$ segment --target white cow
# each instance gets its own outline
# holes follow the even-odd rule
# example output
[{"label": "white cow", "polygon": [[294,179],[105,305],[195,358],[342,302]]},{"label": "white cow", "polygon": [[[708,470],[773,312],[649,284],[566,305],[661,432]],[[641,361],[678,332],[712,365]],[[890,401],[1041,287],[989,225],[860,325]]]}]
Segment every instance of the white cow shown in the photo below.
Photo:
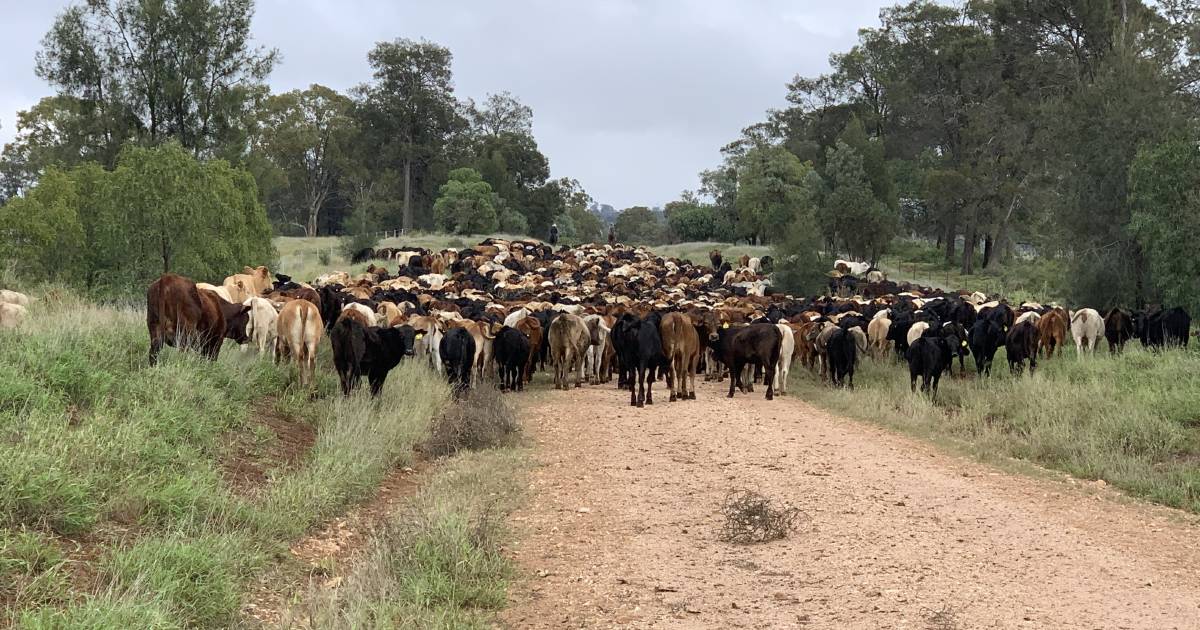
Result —
[{"label": "white cow", "polygon": [[594,314],[584,317],[584,321],[588,328],[592,341],[597,339],[598,343],[589,345],[584,352],[584,371],[588,379],[589,384],[594,385],[601,383],[601,372],[600,368],[602,364],[608,337],[611,331],[605,322],[602,316]]},{"label": "white cow", "polygon": [[0,329],[8,329],[15,328],[21,324],[27,314],[27,308],[21,304],[4,302],[6,303],[0,303]]},{"label": "white cow", "polygon": [[[269,300],[259,297],[253,297],[246,300],[243,304],[250,307],[246,331],[250,342],[256,346],[260,355],[264,354],[269,350],[274,354],[276,344],[278,312]],[[242,350],[246,349],[249,344],[243,344]]]},{"label": "white cow", "polygon": [[25,307],[28,307],[30,300],[25,294],[15,291],[4,289],[0,290],[0,304],[13,304]]},{"label": "white cow", "polygon": [[1089,354],[1093,354],[1100,340],[1104,338],[1105,325],[1103,320],[1095,309],[1085,308],[1070,313],[1070,319],[1071,330],[1077,349],[1077,356],[1081,358],[1086,350]]},{"label": "white cow", "polygon": [[782,335],[780,354],[774,376],[774,393],[779,394],[786,394],[787,385],[790,367],[795,349],[794,331],[787,324],[776,324]]}]

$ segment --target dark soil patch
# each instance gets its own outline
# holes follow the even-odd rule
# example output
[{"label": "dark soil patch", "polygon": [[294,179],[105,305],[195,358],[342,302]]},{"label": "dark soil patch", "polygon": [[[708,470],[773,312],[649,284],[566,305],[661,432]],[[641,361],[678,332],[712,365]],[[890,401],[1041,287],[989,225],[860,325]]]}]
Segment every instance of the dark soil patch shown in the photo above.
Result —
[{"label": "dark soil patch", "polygon": [[[292,470],[300,466],[308,456],[316,439],[316,428],[309,423],[278,412],[275,405],[276,397],[268,396],[253,403],[251,416],[245,426],[227,433],[224,437],[224,454],[219,464],[225,480],[236,493],[245,496],[253,495],[268,483],[273,470]],[[258,436],[261,432],[255,430],[256,426],[266,428],[273,438],[260,443]]]}]

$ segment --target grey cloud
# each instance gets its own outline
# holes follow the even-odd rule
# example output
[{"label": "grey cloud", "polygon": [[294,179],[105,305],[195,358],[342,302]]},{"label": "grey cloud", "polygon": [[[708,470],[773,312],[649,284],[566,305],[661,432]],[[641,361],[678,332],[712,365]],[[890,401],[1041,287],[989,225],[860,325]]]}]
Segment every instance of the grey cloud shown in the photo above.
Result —
[{"label": "grey cloud", "polygon": [[[460,97],[482,98],[486,93],[508,90],[534,109],[535,134],[556,175],[578,178],[596,199],[616,206],[661,205],[697,183],[696,172],[718,163],[720,146],[735,138],[742,127],[762,119],[766,109],[784,105],[785,84],[796,74],[811,75],[826,71],[829,53],[846,50],[855,41],[857,28],[876,24],[879,9],[889,3],[877,0],[801,1],[604,0],[592,2],[552,0],[431,2],[374,0],[259,0],[254,30],[257,44],[278,48],[284,59],[270,79],[274,90],[289,90],[318,82],[343,91],[371,78],[365,55],[376,41],[400,37],[425,38],[449,47],[455,55],[456,88]],[[65,2],[35,2],[6,10],[7,36],[0,44],[5,61],[0,67],[0,142],[12,138],[16,110],[27,108],[50,90],[33,75],[32,64],[39,40]]]}]

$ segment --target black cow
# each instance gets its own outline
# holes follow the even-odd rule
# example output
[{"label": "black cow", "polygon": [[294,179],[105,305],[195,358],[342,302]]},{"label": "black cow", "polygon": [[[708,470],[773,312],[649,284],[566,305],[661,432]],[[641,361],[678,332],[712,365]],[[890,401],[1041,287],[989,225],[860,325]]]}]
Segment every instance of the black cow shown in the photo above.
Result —
[{"label": "black cow", "polygon": [[527,363],[530,351],[530,340],[524,333],[517,329],[504,326],[496,335],[493,345],[494,358],[498,366],[501,390],[522,391],[524,383],[522,372]]},{"label": "black cow", "polygon": [[1123,351],[1125,343],[1134,336],[1135,329],[1133,320],[1129,313],[1119,308],[1113,308],[1106,315],[1104,319],[1105,325],[1105,336],[1111,353],[1118,353]]},{"label": "black cow", "polygon": [[391,328],[367,327],[354,318],[346,317],[337,321],[330,332],[330,340],[333,351],[334,364],[340,378],[343,394],[349,396],[352,390],[358,385],[363,374],[367,375],[372,396],[378,396],[389,372],[406,356],[412,356],[416,335],[424,333],[408,325]]},{"label": "black cow", "polygon": [[1005,341],[1005,334],[1001,325],[996,322],[986,318],[979,318],[971,328],[968,337],[968,344],[975,361],[977,372],[980,376],[986,375],[990,377],[990,371],[996,351]]},{"label": "black cow", "polygon": [[1010,371],[1018,375],[1024,370],[1024,362],[1028,359],[1031,376],[1037,367],[1037,361],[1038,332],[1035,324],[1030,321],[1025,321],[1015,325],[1009,330],[1006,341],[1006,350]]},{"label": "black cow", "polygon": [[1151,348],[1161,348],[1168,345],[1178,345],[1186,347],[1188,343],[1188,337],[1191,321],[1190,317],[1185,310],[1179,307],[1164,310],[1160,309],[1149,312],[1139,312],[1134,318],[1134,325],[1136,333],[1144,346]]},{"label": "black cow", "polygon": [[631,393],[631,406],[642,407],[647,404],[653,404],[652,395],[652,386],[660,369],[665,372],[668,360],[664,354],[660,332],[661,315],[653,311],[643,319],[631,313],[624,313],[610,333],[620,365],[622,376]]},{"label": "black cow", "polygon": [[470,386],[476,351],[476,344],[469,331],[464,328],[452,328],[444,334],[439,345],[439,354],[446,371],[447,378],[455,393],[459,394]]},{"label": "black cow", "polygon": [[748,365],[760,366],[763,371],[763,381],[766,385],[766,400],[772,400],[774,395],[773,385],[775,370],[779,359],[783,336],[775,324],[752,324],[741,328],[723,328],[719,330],[718,338],[714,341],[710,339],[709,344],[718,360],[730,369],[730,385],[727,397],[733,398],[735,387],[745,392],[753,391],[752,384],[742,383],[743,369]]},{"label": "black cow", "polygon": [[849,329],[839,328],[830,335],[826,347],[832,385],[853,389],[853,377],[857,360],[857,347],[855,338]]},{"label": "black cow", "polygon": [[377,256],[376,252],[373,248],[364,248],[356,252],[352,255],[351,262],[353,264],[358,264],[374,258]]},{"label": "black cow", "polygon": [[331,330],[341,314],[343,304],[351,297],[347,294],[341,291],[342,285],[325,285],[320,288],[318,292],[319,300],[319,308],[320,314],[327,330]]},{"label": "black cow", "polygon": [[910,388],[914,393],[917,387],[916,382],[919,375],[922,380],[921,391],[936,396],[942,372],[949,369],[953,358],[950,341],[945,337],[938,334],[924,335],[916,340],[910,345],[907,355],[910,374]]},{"label": "black cow", "polygon": [[722,267],[723,258],[721,254],[718,250],[713,250],[709,256],[712,269],[716,272],[718,270]]},{"label": "black cow", "polygon": [[936,328],[931,328],[938,335],[946,340],[951,353],[946,362],[944,369],[952,374],[952,368],[954,356],[958,357],[960,369],[960,375],[965,375],[965,356],[969,354],[968,345],[968,336],[967,331],[963,324],[957,321],[950,321]]}]

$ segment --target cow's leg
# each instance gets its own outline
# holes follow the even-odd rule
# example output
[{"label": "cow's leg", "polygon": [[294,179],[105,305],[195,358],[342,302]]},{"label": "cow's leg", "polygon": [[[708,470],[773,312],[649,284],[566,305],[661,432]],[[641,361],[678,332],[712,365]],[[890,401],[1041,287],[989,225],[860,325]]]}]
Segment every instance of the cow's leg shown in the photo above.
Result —
[{"label": "cow's leg", "polygon": [[646,379],[646,405],[653,405],[652,392],[652,387],[656,377],[656,368],[652,366],[648,368],[648,375]]},{"label": "cow's leg", "polygon": [[738,384],[741,368],[741,366],[736,358],[731,365],[729,390],[727,396],[729,398],[734,398],[734,389]]},{"label": "cow's leg", "polygon": [[637,367],[637,392],[636,407],[644,407],[645,401],[645,384],[646,368],[642,364]]},{"label": "cow's leg", "polygon": [[933,397],[936,397],[940,380],[940,373],[938,373],[933,375],[932,380],[931,393]]},{"label": "cow's leg", "polygon": [[767,365],[763,370],[763,381],[766,386],[766,392],[765,396],[766,400],[773,400],[774,396],[774,375],[776,368],[772,365]]},{"label": "cow's leg", "polygon": [[149,366],[155,366],[158,360],[158,356],[163,346],[163,338],[161,334],[152,334],[150,338],[150,343],[148,355]]},{"label": "cow's leg", "polygon": [[697,368],[697,364],[699,360],[699,352],[693,354],[689,365],[688,374],[689,387],[688,390],[688,400],[694,400],[696,397],[695,391],[696,391],[695,381]]}]

